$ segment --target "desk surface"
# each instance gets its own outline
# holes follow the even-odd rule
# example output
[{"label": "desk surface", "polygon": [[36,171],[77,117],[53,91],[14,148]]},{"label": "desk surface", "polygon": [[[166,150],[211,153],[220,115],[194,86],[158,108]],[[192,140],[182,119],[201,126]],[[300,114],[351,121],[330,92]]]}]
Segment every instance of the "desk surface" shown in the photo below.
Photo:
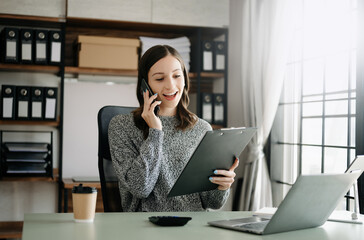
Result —
[{"label": "desk surface", "polygon": [[[327,222],[321,227],[283,233],[262,236],[235,231],[217,228],[207,225],[208,221],[243,217],[247,217],[252,214],[248,212],[194,212],[172,213],[96,213],[95,221],[92,223],[75,223],[73,220],[73,213],[30,214],[25,215],[22,240],[61,239],[88,239],[92,240],[99,239],[105,240],[110,239],[147,239],[151,240],[156,239],[160,240],[167,239],[182,240],[203,239],[214,240],[245,239],[243,240],[258,239],[272,240],[275,239],[283,240],[287,239],[304,240],[315,240],[340,239],[351,240],[364,239],[364,225],[332,222]],[[192,220],[182,227],[160,227],[153,224],[148,221],[148,217],[156,215],[167,215],[190,216]]]}]

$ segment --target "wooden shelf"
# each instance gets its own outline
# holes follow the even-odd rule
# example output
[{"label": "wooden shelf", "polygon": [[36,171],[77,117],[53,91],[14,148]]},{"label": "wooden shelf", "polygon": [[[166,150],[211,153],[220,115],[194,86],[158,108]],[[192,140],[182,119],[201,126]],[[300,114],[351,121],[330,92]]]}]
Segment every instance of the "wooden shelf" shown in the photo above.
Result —
[{"label": "wooden shelf", "polygon": [[23,120],[0,120],[0,125],[31,125],[35,126],[36,125],[43,126],[58,127],[60,124],[60,120],[54,121],[41,121]]},{"label": "wooden shelf", "polygon": [[61,23],[65,23],[67,19],[63,18],[47,17],[38,16],[20,15],[4,14],[0,14],[0,19],[9,19],[14,21],[14,19],[18,20],[27,21],[35,21],[48,22]]},{"label": "wooden shelf", "polygon": [[75,67],[67,66],[69,67],[65,67],[65,73],[72,74],[78,74],[95,75],[99,75],[118,76],[137,76],[137,70],[124,70],[112,69],[92,68],[87,68]]},{"label": "wooden shelf", "polygon": [[5,239],[12,238],[10,239],[17,238],[21,238],[22,236],[23,221],[11,221],[9,222],[0,222],[0,239]]},{"label": "wooden shelf", "polygon": [[86,28],[92,27],[93,28],[105,28],[114,30],[117,29],[122,29],[125,31],[141,31],[146,32],[144,31],[155,32],[161,32],[164,34],[169,33],[190,34],[199,27],[176,25],[139,22],[126,21],[114,20],[98,19],[92,18],[87,18],[67,17],[66,20],[68,26]]},{"label": "wooden shelf", "polygon": [[[201,72],[201,75],[200,73],[201,78],[222,78],[224,77],[224,73],[216,72]],[[191,78],[197,78],[197,73],[191,72],[189,74],[190,79]]]},{"label": "wooden shelf", "polygon": [[59,173],[58,168],[54,168],[53,171],[53,178],[49,177],[40,177],[42,176],[36,177],[4,177],[0,179],[0,181],[15,182],[58,182],[59,176],[58,171]]},{"label": "wooden shelf", "polygon": [[15,71],[20,72],[18,71],[25,72],[31,72],[50,73],[57,74],[60,70],[61,69],[57,66],[41,65],[34,65],[16,64],[7,64],[1,63],[0,66],[0,70],[2,70],[9,71],[7,70]]},{"label": "wooden shelf", "polygon": [[[68,74],[76,74],[97,75],[118,76],[128,76],[137,77],[138,73],[137,70],[123,70],[113,69],[93,68],[88,68],[76,67],[69,66],[65,67],[65,73]],[[214,72],[201,72],[201,77],[204,78],[220,78],[224,77],[224,73]],[[197,73],[191,72],[189,74],[190,79],[191,78],[197,78]]]},{"label": "wooden shelf", "polygon": [[57,182],[57,178],[45,177],[2,177],[0,181],[15,182]]}]

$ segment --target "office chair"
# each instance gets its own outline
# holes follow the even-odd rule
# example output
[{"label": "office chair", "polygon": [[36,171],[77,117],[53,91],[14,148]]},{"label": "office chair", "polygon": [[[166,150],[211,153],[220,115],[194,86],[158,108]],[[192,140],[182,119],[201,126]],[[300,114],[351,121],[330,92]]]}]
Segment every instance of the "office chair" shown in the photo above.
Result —
[{"label": "office chair", "polygon": [[111,158],[109,145],[108,138],[108,128],[110,120],[115,116],[121,114],[127,114],[134,110],[134,107],[108,106],[104,106],[99,110],[98,115],[98,130],[99,134],[98,143],[98,166],[100,178],[101,188],[104,210],[104,212],[122,212],[120,194],[118,186],[118,180],[113,168]]}]

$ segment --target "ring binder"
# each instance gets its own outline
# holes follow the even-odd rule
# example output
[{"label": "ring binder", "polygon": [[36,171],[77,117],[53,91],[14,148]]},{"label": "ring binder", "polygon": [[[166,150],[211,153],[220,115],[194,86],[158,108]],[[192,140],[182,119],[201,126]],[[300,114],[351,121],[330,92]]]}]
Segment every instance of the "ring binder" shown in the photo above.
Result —
[{"label": "ring binder", "polygon": [[47,45],[48,37],[48,32],[45,30],[36,30],[35,33],[35,60],[34,58],[35,63],[40,64],[45,64],[47,63],[48,49]]},{"label": "ring binder", "polygon": [[19,119],[27,119],[29,118],[30,92],[30,87],[21,86],[17,86],[16,89],[17,93],[16,102],[16,118]]},{"label": "ring binder", "polygon": [[202,118],[211,124],[213,123],[213,97],[212,93],[202,93],[202,102],[201,100],[202,106]]},{"label": "ring binder", "polygon": [[211,41],[203,41],[202,44],[202,71],[212,71],[213,69],[213,42]]},{"label": "ring binder", "polygon": [[32,63],[33,61],[33,38],[34,40],[33,34],[33,30],[29,29],[21,29],[20,39],[20,59],[21,63]]},{"label": "ring binder", "polygon": [[2,119],[14,119],[15,117],[15,113],[14,109],[15,105],[15,95],[16,97],[15,91],[16,93],[15,89],[16,89],[14,85],[2,85],[1,103],[2,107],[2,116],[1,114]]},{"label": "ring binder", "polygon": [[15,28],[13,28],[5,27],[1,33],[2,44],[2,61],[5,62],[11,63],[15,63],[19,62],[19,29]]},{"label": "ring binder", "polygon": [[224,71],[225,69],[226,51],[226,46],[225,42],[221,41],[218,41],[214,42],[214,70],[217,71]]},{"label": "ring binder", "polygon": [[49,64],[58,65],[61,63],[61,45],[63,37],[61,33],[61,31],[49,31]]},{"label": "ring binder", "polygon": [[224,125],[224,103],[225,101],[224,94],[214,94],[214,99],[213,103],[214,107],[214,124],[219,125]]},{"label": "ring binder", "polygon": [[45,96],[44,105],[44,119],[49,120],[56,120],[56,116],[57,98],[57,88],[45,88],[44,91]]},{"label": "ring binder", "polygon": [[39,120],[43,119],[43,88],[39,87],[31,87],[31,105],[30,103],[31,111],[31,119],[35,120],[35,119]]}]

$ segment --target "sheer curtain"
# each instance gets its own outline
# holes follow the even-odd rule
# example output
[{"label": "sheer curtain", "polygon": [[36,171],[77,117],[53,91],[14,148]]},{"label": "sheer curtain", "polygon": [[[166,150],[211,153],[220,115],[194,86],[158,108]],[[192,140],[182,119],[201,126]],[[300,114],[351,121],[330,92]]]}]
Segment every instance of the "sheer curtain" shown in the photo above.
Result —
[{"label": "sheer curtain", "polygon": [[[293,34],[292,16],[296,0],[231,0],[231,23],[229,34],[231,41],[229,45],[233,60],[229,67],[229,79],[234,78],[234,84],[229,83],[229,112],[242,115],[232,119],[229,124],[254,127],[258,128],[257,134],[248,146],[247,157],[242,158],[240,169],[243,179],[239,210],[255,210],[267,206],[272,206],[272,199],[271,184],[265,156],[263,152],[263,147],[267,140],[272,125],[279,101],[290,42]],[[237,47],[231,51],[232,45]]]}]

